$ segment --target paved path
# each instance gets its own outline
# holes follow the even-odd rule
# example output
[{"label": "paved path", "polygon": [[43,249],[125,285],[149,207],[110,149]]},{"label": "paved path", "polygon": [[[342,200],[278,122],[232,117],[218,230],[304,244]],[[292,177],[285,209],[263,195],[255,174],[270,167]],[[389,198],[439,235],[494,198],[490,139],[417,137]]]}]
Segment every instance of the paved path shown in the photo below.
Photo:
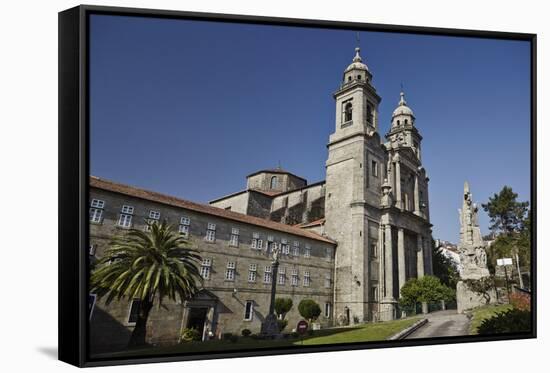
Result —
[{"label": "paved path", "polygon": [[456,310],[448,310],[444,311],[439,311],[424,315],[428,319],[428,323],[421,327],[406,338],[407,339],[420,338],[426,338],[450,336],[468,335],[470,320],[463,314],[458,314]]}]

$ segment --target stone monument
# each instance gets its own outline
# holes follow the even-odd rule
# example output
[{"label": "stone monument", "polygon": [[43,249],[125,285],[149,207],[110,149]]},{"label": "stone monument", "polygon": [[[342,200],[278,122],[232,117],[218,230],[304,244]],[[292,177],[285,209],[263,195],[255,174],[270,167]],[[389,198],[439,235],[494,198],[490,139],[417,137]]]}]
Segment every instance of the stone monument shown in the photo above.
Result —
[{"label": "stone monument", "polygon": [[464,186],[463,201],[462,209],[459,209],[460,229],[460,242],[458,246],[461,267],[460,280],[457,284],[457,312],[462,313],[467,310],[496,301],[496,295],[494,289],[485,289],[481,292],[472,290],[469,284],[475,281],[481,283],[490,276],[487,266],[486,245],[482,238],[478,220],[478,207],[473,201],[468,182],[465,182]]},{"label": "stone monument", "polygon": [[280,336],[279,326],[277,316],[275,313],[275,303],[276,287],[278,275],[279,259],[279,249],[275,248],[272,253],[272,275],[270,301],[269,312],[265,319],[261,324],[261,330],[260,334],[271,337],[275,337]]}]

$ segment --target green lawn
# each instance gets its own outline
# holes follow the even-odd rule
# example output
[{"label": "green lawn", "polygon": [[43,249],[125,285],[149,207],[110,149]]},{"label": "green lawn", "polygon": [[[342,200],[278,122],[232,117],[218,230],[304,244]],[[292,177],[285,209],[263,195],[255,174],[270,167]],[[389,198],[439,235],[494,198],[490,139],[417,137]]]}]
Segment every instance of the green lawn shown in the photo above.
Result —
[{"label": "green lawn", "polygon": [[217,340],[202,342],[185,343],[172,346],[142,349],[102,355],[96,357],[120,357],[154,355],[197,353],[221,351],[244,350],[299,346],[341,343],[346,343],[376,341],[384,340],[398,332],[414,324],[420,318],[416,317],[399,320],[385,322],[364,324],[353,327],[337,328],[325,329],[317,331],[311,336],[306,335],[303,340],[294,338],[271,340],[259,340],[240,337],[237,342],[232,342],[225,340]]},{"label": "green lawn", "polygon": [[502,305],[490,305],[477,308],[471,311],[472,316],[470,326],[470,331],[469,331],[471,335],[477,334],[477,330],[483,321],[483,320],[488,319],[496,315],[496,313],[505,311],[514,308],[508,304]]}]

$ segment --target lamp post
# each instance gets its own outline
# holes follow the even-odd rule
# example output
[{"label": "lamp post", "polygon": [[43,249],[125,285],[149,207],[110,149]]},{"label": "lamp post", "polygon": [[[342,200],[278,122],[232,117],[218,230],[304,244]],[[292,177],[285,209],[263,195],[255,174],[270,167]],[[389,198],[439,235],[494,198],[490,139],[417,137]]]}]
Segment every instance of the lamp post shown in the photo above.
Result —
[{"label": "lamp post", "polygon": [[270,299],[269,312],[265,319],[262,323],[261,328],[261,334],[269,336],[275,336],[279,334],[279,326],[277,320],[277,316],[275,313],[275,304],[276,288],[278,272],[279,263],[278,259],[279,249],[277,248],[273,250],[273,258],[271,264],[272,275],[271,284],[271,290]]}]

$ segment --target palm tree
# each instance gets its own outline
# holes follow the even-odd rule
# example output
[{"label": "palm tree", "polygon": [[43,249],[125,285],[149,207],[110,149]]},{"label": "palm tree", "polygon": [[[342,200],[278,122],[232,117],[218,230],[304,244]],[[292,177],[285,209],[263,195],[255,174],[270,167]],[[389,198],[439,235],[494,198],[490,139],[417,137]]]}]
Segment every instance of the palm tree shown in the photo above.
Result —
[{"label": "palm tree", "polygon": [[203,282],[196,264],[202,260],[195,250],[189,249],[189,243],[169,226],[165,221],[161,223],[155,222],[149,225],[150,229],[146,232],[132,228],[125,234],[114,238],[90,277],[91,291],[96,293],[99,297],[106,296],[106,304],[116,299],[140,300],[137,320],[128,345],[129,347],[142,346],[146,344],[146,327],[148,318],[154,302],[157,298],[160,306],[165,298],[176,301],[176,297],[183,301],[192,297],[199,289],[197,283]]}]

